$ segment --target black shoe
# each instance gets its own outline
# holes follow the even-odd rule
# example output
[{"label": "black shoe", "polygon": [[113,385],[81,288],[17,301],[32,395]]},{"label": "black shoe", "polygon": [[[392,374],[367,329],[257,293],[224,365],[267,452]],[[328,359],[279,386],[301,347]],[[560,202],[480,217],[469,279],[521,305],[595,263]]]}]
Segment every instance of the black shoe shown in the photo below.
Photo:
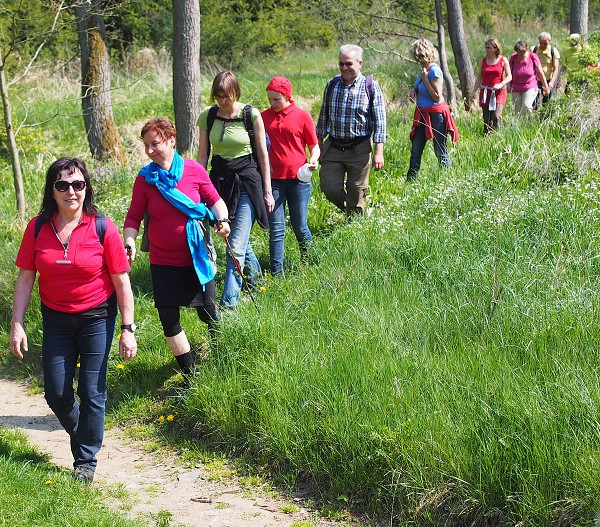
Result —
[{"label": "black shoe", "polygon": [[75,467],[72,474],[73,478],[83,483],[91,484],[93,482],[94,474],[94,470],[86,467]]}]

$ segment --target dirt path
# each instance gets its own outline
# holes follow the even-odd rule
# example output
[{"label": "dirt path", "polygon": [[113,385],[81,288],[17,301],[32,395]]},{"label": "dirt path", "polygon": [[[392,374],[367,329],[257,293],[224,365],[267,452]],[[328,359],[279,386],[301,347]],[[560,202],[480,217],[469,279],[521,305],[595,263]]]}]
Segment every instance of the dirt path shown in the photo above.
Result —
[{"label": "dirt path", "polygon": [[[233,480],[223,483],[207,480],[208,471],[201,467],[191,470],[177,465],[176,460],[145,452],[141,446],[119,434],[118,430],[113,429],[106,432],[104,444],[99,454],[97,473],[93,484],[106,488],[120,484],[128,491],[132,507],[130,511],[131,517],[146,521],[149,526],[156,525],[157,513],[167,511],[172,515],[169,526],[246,527],[289,526],[294,522],[313,518],[312,514],[298,502],[280,500],[267,493],[243,489]],[[28,396],[26,384],[0,378],[0,426],[19,429],[28,435],[30,441],[39,451],[49,454],[52,461],[58,465],[71,468],[72,462],[67,436],[58,421],[47,406],[42,394]],[[282,512],[281,507],[288,510],[293,503],[298,510],[292,513]],[[332,523],[320,521],[314,525],[323,527]]]}]

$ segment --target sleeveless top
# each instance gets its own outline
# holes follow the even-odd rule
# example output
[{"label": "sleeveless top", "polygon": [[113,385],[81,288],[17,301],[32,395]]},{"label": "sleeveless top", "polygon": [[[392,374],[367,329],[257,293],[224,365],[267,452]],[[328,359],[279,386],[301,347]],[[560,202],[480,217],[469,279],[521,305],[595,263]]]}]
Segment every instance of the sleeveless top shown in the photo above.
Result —
[{"label": "sleeveless top", "polygon": [[[482,86],[491,87],[502,82],[504,69],[503,62],[504,57],[500,54],[498,62],[494,65],[489,65],[485,56],[482,60],[481,68],[482,76],[482,80],[481,82]],[[507,92],[505,88],[504,89],[496,91],[496,104],[505,104],[507,97]],[[484,94],[485,90],[480,90],[480,97],[479,102],[480,106],[488,106],[491,94],[489,92],[484,102]]]}]

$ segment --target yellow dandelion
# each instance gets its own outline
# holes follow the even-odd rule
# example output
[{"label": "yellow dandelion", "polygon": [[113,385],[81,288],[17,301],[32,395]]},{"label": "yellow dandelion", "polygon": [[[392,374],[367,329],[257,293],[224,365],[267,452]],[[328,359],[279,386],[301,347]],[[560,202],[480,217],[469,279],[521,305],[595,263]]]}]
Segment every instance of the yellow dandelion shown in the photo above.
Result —
[{"label": "yellow dandelion", "polygon": [[49,479],[44,482],[45,485],[51,485],[55,482],[51,479]]},{"label": "yellow dandelion", "polygon": [[169,421],[173,421],[174,419],[175,418],[173,414],[171,414],[167,416],[167,420]]},{"label": "yellow dandelion", "polygon": [[261,286],[261,291],[265,291],[267,290],[266,286]]},{"label": "yellow dandelion", "polygon": [[125,365],[121,363],[117,364],[116,368],[119,369],[124,369],[125,367]]},{"label": "yellow dandelion", "polygon": [[158,421],[159,423],[163,423],[165,419],[165,418],[162,414],[160,417],[159,415]]},{"label": "yellow dandelion", "polygon": [[117,336],[117,340],[120,340],[121,338],[121,334],[120,332]]},{"label": "yellow dandelion", "polygon": [[80,364],[79,361],[76,365],[77,368],[80,368]]}]

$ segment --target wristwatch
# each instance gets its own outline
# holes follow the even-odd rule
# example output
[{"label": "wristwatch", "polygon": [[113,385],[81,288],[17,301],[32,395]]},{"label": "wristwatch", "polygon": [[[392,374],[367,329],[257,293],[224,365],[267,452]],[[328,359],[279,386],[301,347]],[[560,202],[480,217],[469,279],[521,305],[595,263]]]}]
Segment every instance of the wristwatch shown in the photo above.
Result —
[{"label": "wristwatch", "polygon": [[133,333],[136,331],[137,327],[135,323],[130,323],[132,324],[122,324],[121,326],[121,330],[127,330]]}]

